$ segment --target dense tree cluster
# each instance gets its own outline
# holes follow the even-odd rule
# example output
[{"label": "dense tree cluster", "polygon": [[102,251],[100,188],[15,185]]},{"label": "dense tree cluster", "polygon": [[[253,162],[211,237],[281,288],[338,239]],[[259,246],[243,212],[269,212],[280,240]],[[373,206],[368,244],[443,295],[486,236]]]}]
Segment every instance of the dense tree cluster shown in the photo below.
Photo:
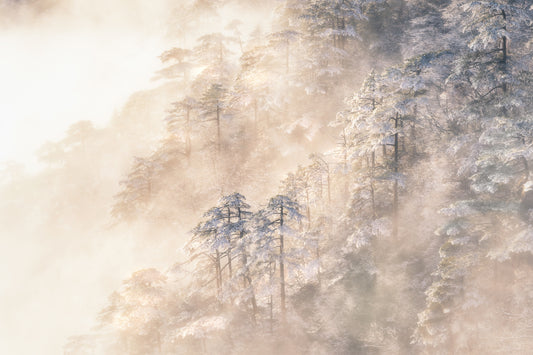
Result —
[{"label": "dense tree cluster", "polygon": [[[156,74],[178,93],[160,107],[165,131],[151,151],[139,151],[121,183],[111,211],[115,223],[132,224],[141,222],[170,229],[182,224],[192,229],[184,248],[187,256],[163,273],[151,268],[135,272],[112,297],[100,316],[100,327],[91,334],[70,337],[65,354],[83,354],[91,350],[108,354],[249,353],[385,354],[396,353],[526,353],[533,345],[531,317],[533,274],[533,179],[529,170],[533,160],[532,5],[526,0],[465,1],[461,0],[330,0],[290,0],[268,3],[274,13],[269,29],[243,33],[241,23],[232,19],[221,32],[203,34],[193,43],[184,32],[175,34],[183,46],[169,49],[160,56],[165,67]],[[73,125],[63,141],[44,145],[40,156],[53,169],[62,169],[96,148],[103,137],[88,122]],[[200,14],[215,16],[226,7],[249,4],[243,1],[189,1],[176,19],[190,26],[202,21]]]}]

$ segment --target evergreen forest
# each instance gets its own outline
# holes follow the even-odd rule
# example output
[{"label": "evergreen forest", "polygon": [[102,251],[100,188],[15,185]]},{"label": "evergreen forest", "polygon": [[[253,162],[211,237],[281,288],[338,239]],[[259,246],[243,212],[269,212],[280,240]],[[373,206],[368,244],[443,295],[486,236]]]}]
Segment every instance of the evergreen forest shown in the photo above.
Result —
[{"label": "evergreen forest", "polygon": [[[84,119],[68,127],[62,139],[45,143],[37,154],[44,168],[35,174],[26,174],[16,165],[5,165],[0,178],[0,234],[21,230],[36,236],[39,244],[52,236],[57,243],[47,251],[50,259],[61,256],[54,269],[72,285],[72,293],[53,296],[66,313],[90,303],[91,318],[69,330],[61,344],[64,355],[267,354],[529,354],[533,346],[533,167],[533,3],[525,0],[180,0],[171,2],[167,34],[173,44],[160,54],[160,69],[153,73],[154,88],[134,93],[104,128]],[[94,287],[106,290],[108,297],[85,290]],[[35,278],[36,289],[49,287]],[[34,269],[47,269],[47,258]]]}]

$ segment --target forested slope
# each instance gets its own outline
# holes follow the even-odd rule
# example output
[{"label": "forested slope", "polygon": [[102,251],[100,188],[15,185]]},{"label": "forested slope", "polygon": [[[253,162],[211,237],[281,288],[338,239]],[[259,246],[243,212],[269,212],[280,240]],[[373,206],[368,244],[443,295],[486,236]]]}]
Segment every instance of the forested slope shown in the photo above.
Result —
[{"label": "forested slope", "polygon": [[[165,269],[148,268],[136,271],[111,295],[93,330],[67,339],[65,354],[179,354],[183,353],[258,354],[371,354],[526,353],[532,346],[531,304],[533,300],[533,180],[529,171],[533,156],[532,11],[529,1],[293,0],[261,2],[260,10],[268,24],[254,29],[240,14],[258,15],[251,1],[185,1],[169,32],[178,45],[161,54],[162,68],[155,76],[165,88],[138,94],[153,104],[127,105],[137,119],[128,121],[125,110],[100,135],[84,122],[71,127],[56,158],[57,145],[49,145],[42,155],[59,169],[68,168],[68,154],[89,154],[93,159],[81,160],[88,171],[86,189],[94,172],[110,166],[109,155],[131,154],[131,163],[104,193],[110,206],[109,216],[94,218],[106,222],[111,231],[142,228],[144,248],[179,245],[174,264]],[[115,140],[116,151],[95,152],[101,139]],[[201,19],[219,24],[217,32],[200,33]],[[69,213],[76,215],[73,205],[89,211],[78,202],[65,201]],[[134,131],[135,142],[124,137]]]}]

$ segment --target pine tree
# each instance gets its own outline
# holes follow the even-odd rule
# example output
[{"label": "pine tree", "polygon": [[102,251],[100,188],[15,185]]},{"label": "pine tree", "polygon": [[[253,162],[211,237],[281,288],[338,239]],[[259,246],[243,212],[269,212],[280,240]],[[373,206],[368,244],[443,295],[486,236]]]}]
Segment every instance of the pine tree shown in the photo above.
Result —
[{"label": "pine tree", "polygon": [[[263,240],[263,236],[267,236],[268,243],[260,247],[268,246],[269,251],[272,247],[272,243],[276,243],[279,250],[275,255],[279,266],[280,305],[280,310],[283,323],[286,319],[286,276],[285,272],[286,258],[286,236],[291,233],[291,229],[288,224],[292,220],[298,220],[303,217],[299,212],[299,205],[288,197],[283,195],[278,195],[275,197],[271,198],[263,213],[265,225],[261,226],[262,230],[259,234],[259,238]],[[262,244],[264,241],[260,241]]]},{"label": "pine tree", "polygon": [[221,121],[225,104],[225,100],[226,89],[222,85],[218,84],[212,84],[204,93],[200,101],[202,116],[204,117],[204,121],[216,121],[216,142],[215,144],[217,153],[221,153]]},{"label": "pine tree", "polygon": [[[449,12],[465,33],[461,35],[465,44],[457,57],[453,71],[447,80],[448,94],[455,106],[456,136],[452,142],[457,164],[457,173],[462,183],[457,192],[456,202],[442,212],[450,216],[450,223],[439,230],[444,241],[436,280],[427,291],[427,307],[420,315],[415,340],[433,350],[436,346],[441,351],[460,351],[464,349],[479,352],[501,346],[492,340],[483,343],[478,339],[507,328],[496,326],[488,309],[510,307],[506,287],[513,272],[520,264],[506,264],[505,260],[516,260],[516,252],[522,248],[529,226],[521,220],[518,206],[519,192],[528,177],[528,143],[523,139],[530,126],[530,71],[526,61],[530,54],[525,44],[531,40],[531,13],[524,1],[484,1],[464,2],[453,2]],[[477,325],[470,324],[468,319],[471,312],[487,314]],[[457,336],[456,327],[470,328],[468,340]],[[494,282],[494,289],[487,288],[489,278]]]},{"label": "pine tree", "polygon": [[116,201],[112,208],[111,215],[119,221],[130,221],[143,215],[149,210],[152,199],[155,193],[153,183],[158,167],[151,158],[146,158],[136,157],[130,172],[125,180],[120,182],[123,187],[121,191],[114,197]]},{"label": "pine tree", "polygon": [[159,57],[162,63],[166,63],[170,62],[173,63],[164,68],[160,70],[156,73],[156,78],[161,78],[170,79],[181,78],[184,83],[186,83],[189,81],[191,69],[193,68],[193,64],[187,60],[193,53],[190,49],[174,47],[162,53]]},{"label": "pine tree", "polygon": [[155,349],[161,352],[162,341],[161,328],[164,322],[164,306],[167,301],[166,276],[154,269],[144,269],[133,273],[131,277],[125,281],[122,289],[118,292],[111,295],[110,300],[111,304],[106,307],[100,314],[100,321],[102,326],[112,326],[120,332],[121,343],[117,344],[121,352],[128,354],[139,354],[150,353]]},{"label": "pine tree", "polygon": [[[168,156],[167,160],[174,160],[177,152],[184,154],[190,164],[192,148],[193,119],[192,115],[197,105],[196,101],[192,97],[187,97],[179,101],[173,103],[173,106],[165,120],[167,136],[162,143],[162,148]],[[183,143],[183,148],[179,147],[179,143]]]},{"label": "pine tree", "polygon": [[220,208],[215,207],[204,213],[204,221],[199,224],[193,231],[193,235],[187,246],[190,261],[194,261],[199,258],[196,262],[198,266],[197,270],[198,275],[207,273],[212,276],[214,268],[214,277],[209,279],[208,282],[216,280],[216,294],[220,301],[223,296],[223,275],[222,271],[223,255],[229,246],[229,241],[220,232],[224,222],[224,217]]}]

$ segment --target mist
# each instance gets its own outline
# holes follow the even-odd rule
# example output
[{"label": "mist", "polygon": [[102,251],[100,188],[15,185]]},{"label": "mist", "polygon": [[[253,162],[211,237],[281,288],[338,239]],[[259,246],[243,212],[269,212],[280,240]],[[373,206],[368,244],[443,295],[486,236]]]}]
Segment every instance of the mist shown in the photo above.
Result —
[{"label": "mist", "polygon": [[[114,184],[120,179],[120,171],[107,168],[105,174],[90,174],[96,189],[105,191],[103,198],[88,199],[87,194],[94,192],[59,186],[60,174],[38,158],[37,152],[45,142],[62,141],[70,125],[80,121],[91,121],[98,130],[107,127],[113,116],[118,114],[133,92],[154,87],[153,74],[160,64],[158,57],[167,45],[165,23],[168,19],[168,3],[153,1],[149,6],[144,2],[105,1],[88,3],[83,1],[25,1],[15,2],[7,1],[0,4],[0,45],[3,49],[0,61],[1,128],[0,158],[2,165],[2,205],[1,239],[3,264],[1,313],[3,317],[0,345],[0,352],[7,354],[61,354],[65,339],[68,335],[91,327],[96,313],[118,281],[140,265],[158,264],[157,260],[139,250],[138,242],[127,232],[106,232],[106,213],[110,207]],[[64,214],[53,218],[50,211],[62,203],[66,193],[75,206],[83,200],[104,212],[97,216],[82,208],[76,216]],[[61,178],[79,187],[84,173],[71,167]],[[115,156],[111,165],[118,167],[129,164],[129,158]],[[78,164],[91,164],[87,159]]]},{"label": "mist", "polygon": [[527,1],[470,2],[459,0],[426,1],[412,0],[361,1],[277,0],[162,1],[0,1],[0,94],[4,101],[0,108],[0,231],[2,268],[0,353],[13,354],[448,354],[526,353],[531,346],[533,186],[531,175],[533,116],[531,50],[533,11]]},{"label": "mist", "polygon": [[80,120],[90,120],[101,127],[108,123],[114,111],[119,110],[132,92],[153,86],[150,80],[160,63],[157,57],[167,46],[165,23],[168,19],[168,3],[156,0],[147,5],[142,2],[103,1],[99,2],[65,1],[10,2],[2,3],[0,44],[4,50],[1,57],[1,74],[3,79],[0,88],[4,103],[1,109],[3,138],[0,159],[23,161],[31,171],[39,168],[34,153],[45,140],[60,140],[69,125]]}]

